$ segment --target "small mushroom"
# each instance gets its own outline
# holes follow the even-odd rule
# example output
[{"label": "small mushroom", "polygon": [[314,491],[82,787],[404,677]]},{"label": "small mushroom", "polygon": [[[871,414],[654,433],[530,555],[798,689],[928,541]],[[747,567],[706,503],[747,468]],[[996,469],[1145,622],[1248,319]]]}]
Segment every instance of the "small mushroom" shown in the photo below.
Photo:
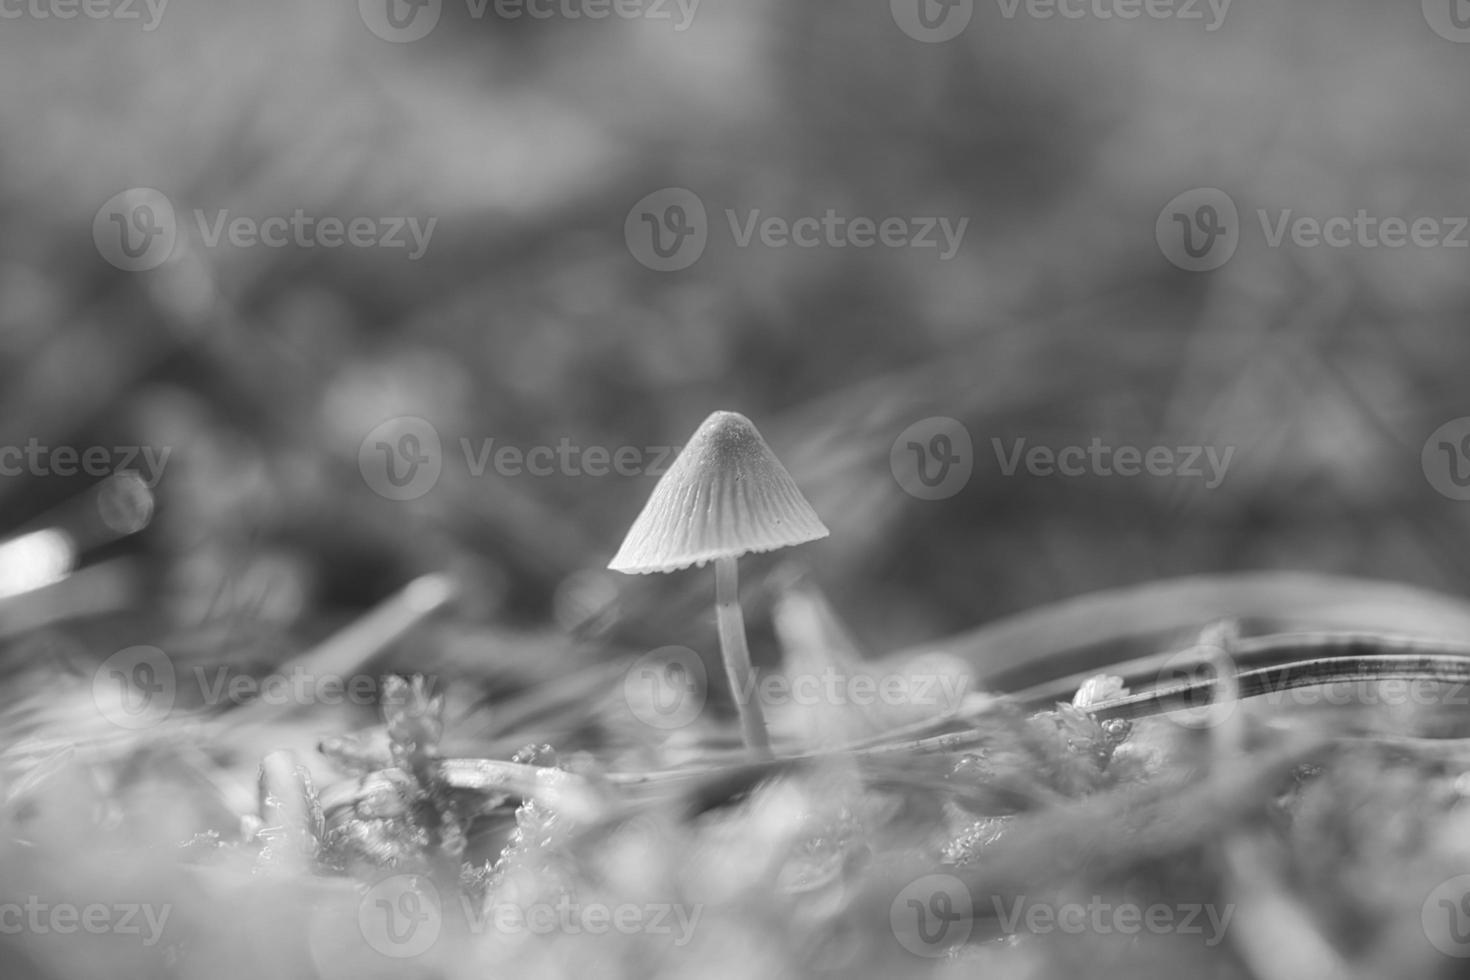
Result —
[{"label": "small mushroom", "polygon": [[748,553],[765,552],[826,537],[829,532],[749,419],[737,413],[720,411],[709,416],[660,480],[608,568],[629,574],[662,573],[715,562],[716,608],[722,654],[737,705],[745,744],[755,758],[770,758],[772,754],[762,712],[753,695],[750,660],[738,594],[737,557]]}]

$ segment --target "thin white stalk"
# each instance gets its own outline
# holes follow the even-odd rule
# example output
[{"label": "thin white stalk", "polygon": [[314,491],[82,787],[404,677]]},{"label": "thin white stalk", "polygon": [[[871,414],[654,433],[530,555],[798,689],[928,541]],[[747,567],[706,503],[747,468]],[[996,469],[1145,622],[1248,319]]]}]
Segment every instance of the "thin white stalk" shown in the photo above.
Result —
[{"label": "thin white stalk", "polygon": [[737,559],[732,556],[715,559],[716,581],[716,612],[722,653],[733,696],[737,706],[743,739],[753,758],[760,760],[773,758],[764,718],[755,689],[742,612],[738,597]]}]

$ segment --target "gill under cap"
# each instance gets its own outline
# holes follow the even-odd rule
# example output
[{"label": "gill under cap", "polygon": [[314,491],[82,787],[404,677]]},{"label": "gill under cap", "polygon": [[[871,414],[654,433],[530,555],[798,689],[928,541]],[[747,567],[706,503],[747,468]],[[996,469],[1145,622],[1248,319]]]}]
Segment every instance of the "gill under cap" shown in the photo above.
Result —
[{"label": "gill under cap", "polygon": [[714,412],[699,427],[667,473],[659,481],[608,568],[626,573],[637,574],[674,571],[719,558],[774,550],[826,537],[830,533],[749,419],[735,412]]}]

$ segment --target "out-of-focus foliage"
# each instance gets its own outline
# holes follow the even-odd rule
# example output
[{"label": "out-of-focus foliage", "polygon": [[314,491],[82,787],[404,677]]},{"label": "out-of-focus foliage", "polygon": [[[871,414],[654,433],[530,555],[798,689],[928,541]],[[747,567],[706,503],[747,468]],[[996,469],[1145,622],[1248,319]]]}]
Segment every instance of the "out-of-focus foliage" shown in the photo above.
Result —
[{"label": "out-of-focus foliage", "polygon": [[[151,33],[122,21],[6,21],[0,186],[4,444],[157,444],[174,450],[148,552],[171,607],[187,620],[227,581],[256,575],[289,592],[285,612],[361,605],[418,570],[453,566],[472,578],[480,615],[543,623],[566,576],[606,562],[652,478],[471,475],[457,445],[676,446],[712,408],[741,409],[764,429],[835,533],[805,555],[876,651],[1092,588],[1189,571],[1281,566],[1361,571],[1455,589],[1470,572],[1453,541],[1464,517],[1423,482],[1417,458],[1427,433],[1462,411],[1458,366],[1466,355],[1464,254],[1453,249],[1267,249],[1255,209],[1307,214],[1460,214],[1465,59],[1411,11],[1326,3],[1234,9],[1219,31],[1182,21],[1010,20],[983,4],[960,39],[923,45],[899,32],[884,5],[706,3],[682,33],[667,22],[473,19],[450,3],[435,33],[411,45],[379,41],[348,4],[176,4]],[[990,441],[1087,445],[1095,436],[1110,444],[1236,446],[1229,478],[1214,491],[1195,480],[1002,477]],[[410,216],[439,219],[428,253],[411,263],[401,250],[205,247],[190,212]],[[962,249],[945,263],[931,249],[735,248],[723,211],[971,218]],[[170,265],[149,275],[122,274],[99,259],[87,233],[102,201],[133,185],[160,188],[181,212],[183,244]],[[422,500],[397,504],[371,494],[354,463],[363,438],[379,420],[406,413],[434,422],[450,459],[440,485]],[[1241,207],[1242,246],[1217,273],[1186,275],[1164,261],[1152,236],[1158,209],[1180,190],[1223,187]],[[932,414],[960,418],[976,439],[977,475],[959,496],[931,504],[907,497],[888,474],[888,450],[903,427]],[[680,274],[650,273],[628,255],[621,228],[632,203],[661,186],[691,187],[711,209],[710,248]],[[15,526],[72,490],[58,477],[0,483],[0,507]],[[666,596],[679,582],[617,583],[637,599]],[[637,605],[639,643],[668,631]]]}]

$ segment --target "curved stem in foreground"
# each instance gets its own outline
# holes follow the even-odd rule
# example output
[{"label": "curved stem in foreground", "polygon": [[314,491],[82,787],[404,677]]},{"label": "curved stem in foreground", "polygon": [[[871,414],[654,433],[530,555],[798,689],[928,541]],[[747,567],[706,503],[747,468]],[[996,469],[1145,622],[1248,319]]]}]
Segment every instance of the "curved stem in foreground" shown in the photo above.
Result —
[{"label": "curved stem in foreground", "polygon": [[[1289,691],[1312,686],[1346,683],[1373,683],[1392,680],[1414,681],[1461,685],[1470,683],[1470,657],[1460,654],[1355,653],[1351,655],[1285,662],[1238,672],[1233,676],[1240,698],[1280,696]],[[1162,687],[1092,705],[1086,710],[1100,720],[1116,718],[1131,719],[1159,714],[1167,711],[1208,706],[1215,700],[1222,686],[1218,680],[1204,680]]]}]

